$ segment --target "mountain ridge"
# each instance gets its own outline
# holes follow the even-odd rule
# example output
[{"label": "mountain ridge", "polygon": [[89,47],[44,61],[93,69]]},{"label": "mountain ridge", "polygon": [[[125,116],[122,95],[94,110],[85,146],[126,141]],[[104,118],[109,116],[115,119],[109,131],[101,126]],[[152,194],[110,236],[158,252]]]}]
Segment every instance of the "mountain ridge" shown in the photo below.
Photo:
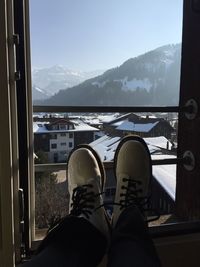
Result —
[{"label": "mountain ridge", "polygon": [[33,87],[32,85],[33,95],[33,100],[42,99],[44,99],[48,98],[52,96],[60,90],[75,86],[75,85],[79,84],[85,80],[103,73],[105,71],[101,70],[91,71],[86,72],[86,71],[73,70],[60,65],[54,65],[54,66],[43,68],[33,68],[32,73],[32,81]]},{"label": "mountain ridge", "polygon": [[166,45],[150,51],[136,57],[128,59],[118,67],[107,70],[102,74],[87,80],[77,85],[64,90],[61,90],[52,97],[42,102],[43,105],[96,105],[101,106],[118,105],[122,106],[133,105],[175,105],[178,101],[180,77],[180,69],[181,47],[180,43],[173,45]]}]

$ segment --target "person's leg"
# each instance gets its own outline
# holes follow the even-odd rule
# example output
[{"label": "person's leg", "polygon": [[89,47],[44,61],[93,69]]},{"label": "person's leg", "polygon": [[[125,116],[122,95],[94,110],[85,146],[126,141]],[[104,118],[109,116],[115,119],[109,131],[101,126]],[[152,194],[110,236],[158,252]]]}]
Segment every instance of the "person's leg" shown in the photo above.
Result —
[{"label": "person's leg", "polygon": [[34,256],[32,260],[22,265],[22,266],[27,267],[76,267],[80,266],[81,267],[96,266],[97,263],[100,262],[105,252],[105,249],[107,245],[107,240],[103,234],[94,226],[89,221],[84,218],[72,216],[67,216],[55,229],[51,231],[43,241],[38,251],[37,255]]},{"label": "person's leg", "polygon": [[145,212],[147,204],[149,198],[152,170],[150,154],[147,145],[141,138],[133,136],[128,136],[121,141],[116,151],[114,163],[115,163],[115,175],[117,180],[117,184],[115,200],[115,204],[113,212],[113,229],[111,246],[108,258],[108,267],[116,267],[120,266],[127,267],[132,266],[139,267],[161,266],[153,244],[148,232],[148,226],[146,220]]},{"label": "person's leg", "polygon": [[48,234],[39,247],[37,255],[30,261],[21,266],[27,267],[82,267],[94,267],[100,262],[107,248],[109,235],[109,229],[105,211],[102,205],[102,193],[105,179],[103,166],[96,152],[87,146],[80,146],[70,154],[68,161],[68,181],[70,197],[70,215],[67,216],[56,225]]},{"label": "person's leg", "polygon": [[133,207],[126,208],[121,214],[114,229],[113,228],[111,247],[109,254],[108,261],[108,267],[144,267],[151,267],[161,266],[153,243],[149,235],[147,223],[144,220],[143,216],[140,212],[137,207],[131,206]]}]

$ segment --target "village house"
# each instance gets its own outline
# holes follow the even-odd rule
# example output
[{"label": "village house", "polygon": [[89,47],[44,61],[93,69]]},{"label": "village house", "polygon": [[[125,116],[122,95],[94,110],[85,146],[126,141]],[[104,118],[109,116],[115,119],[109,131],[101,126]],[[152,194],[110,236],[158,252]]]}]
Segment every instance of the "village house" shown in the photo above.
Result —
[{"label": "village house", "polygon": [[36,156],[38,151],[43,151],[48,157],[48,162],[65,162],[71,150],[76,146],[83,143],[89,143],[93,141],[98,137],[96,136],[99,131],[99,129],[90,126],[79,119],[75,119],[71,120],[67,118],[61,118],[55,119],[51,120],[41,121],[36,121],[33,123],[34,137],[34,149]]},{"label": "village house", "polygon": [[172,133],[176,132],[175,131],[168,121],[162,118],[158,118],[153,116],[140,116],[132,113],[128,113],[128,114],[123,115],[111,121],[103,123],[103,130],[108,134],[115,136],[124,136],[128,134],[134,134],[138,135],[142,137],[151,137],[164,136],[168,139],[171,139]]}]

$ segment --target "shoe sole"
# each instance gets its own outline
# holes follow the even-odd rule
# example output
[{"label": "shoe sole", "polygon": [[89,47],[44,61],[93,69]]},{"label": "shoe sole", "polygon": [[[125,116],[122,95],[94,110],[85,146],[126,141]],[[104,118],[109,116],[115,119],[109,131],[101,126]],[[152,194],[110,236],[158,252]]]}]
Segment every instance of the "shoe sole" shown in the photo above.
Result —
[{"label": "shoe sole", "polygon": [[69,153],[67,165],[68,165],[69,159],[70,161],[71,156],[77,149],[84,148],[88,149],[93,155],[95,158],[97,162],[101,175],[101,191],[103,191],[105,184],[105,182],[106,178],[105,180],[106,175],[105,174],[105,170],[103,164],[99,155],[92,147],[86,144],[82,144],[77,146],[73,149],[72,149],[70,153]]}]

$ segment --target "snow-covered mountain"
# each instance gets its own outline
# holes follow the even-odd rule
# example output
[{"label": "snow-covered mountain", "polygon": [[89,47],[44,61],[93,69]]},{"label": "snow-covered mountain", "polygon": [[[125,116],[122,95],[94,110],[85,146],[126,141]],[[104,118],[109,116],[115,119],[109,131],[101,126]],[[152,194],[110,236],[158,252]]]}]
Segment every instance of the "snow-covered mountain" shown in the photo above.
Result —
[{"label": "snow-covered mountain", "polygon": [[32,73],[33,95],[33,100],[41,99],[45,99],[48,98],[58,92],[59,90],[68,88],[79,84],[86,80],[101,74],[104,72],[102,71],[93,71],[89,72],[77,71],[71,70],[59,65],[57,65],[47,68],[33,68]]},{"label": "snow-covered mountain", "polygon": [[118,67],[109,70],[98,76],[66,90],[62,90],[58,93],[46,101],[43,102],[44,105],[95,105],[118,105],[122,106],[131,105],[176,105],[178,102],[179,93],[180,73],[181,45],[177,44],[178,45],[168,45],[161,47],[137,57],[128,60]]},{"label": "snow-covered mountain", "polygon": [[51,95],[49,95],[49,93],[42,89],[38,87],[33,85],[32,88],[32,96],[33,100],[39,99],[42,100],[49,98]]}]

